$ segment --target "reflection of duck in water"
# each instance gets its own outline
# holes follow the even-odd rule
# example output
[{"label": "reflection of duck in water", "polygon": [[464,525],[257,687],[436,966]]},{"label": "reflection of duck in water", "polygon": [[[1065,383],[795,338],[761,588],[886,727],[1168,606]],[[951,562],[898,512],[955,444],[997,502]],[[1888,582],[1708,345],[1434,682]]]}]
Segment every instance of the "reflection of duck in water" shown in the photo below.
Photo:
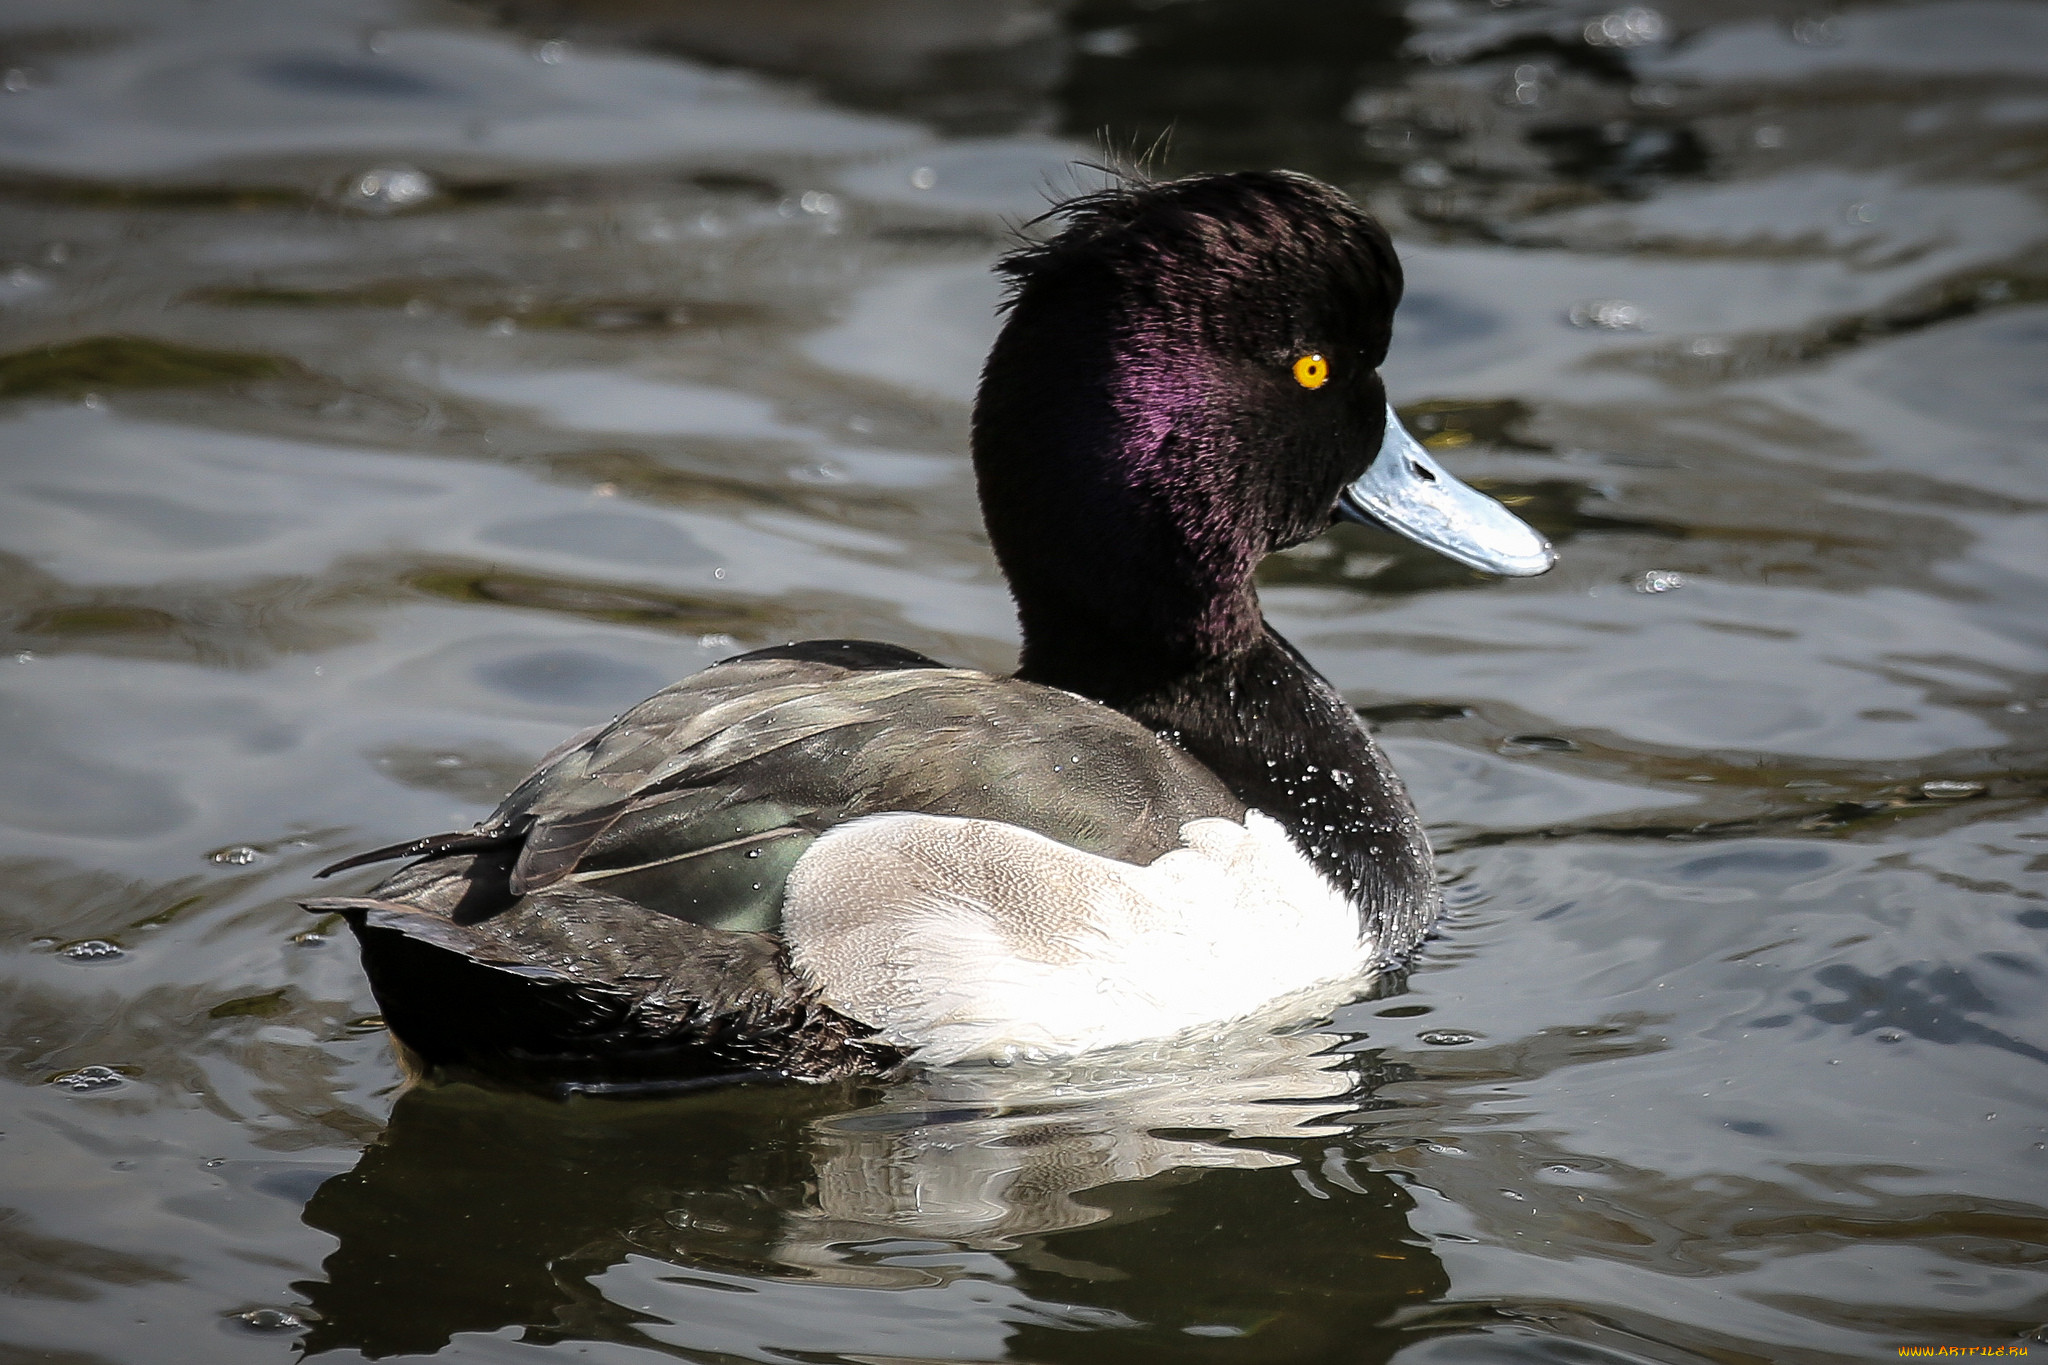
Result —
[{"label": "reflection of duck in water", "polygon": [[[1159,1334],[1164,1359],[1186,1359],[1186,1325],[1268,1323],[1269,1359],[1353,1358],[1360,1338],[1395,1309],[1443,1286],[1443,1271],[1406,1225],[1407,1197],[1383,1174],[1332,1153],[1358,1150],[1343,1115],[1364,1105],[1376,1077],[1369,1054],[1331,1054],[1332,1037],[1239,1027],[1196,1045],[1153,1046],[1076,1064],[933,1069],[877,1092],[842,1087],[738,1087],[628,1104],[588,1100],[559,1104],[453,1085],[414,1089],[399,1099],[387,1128],[352,1172],[327,1181],[308,1204],[305,1221],[339,1239],[318,1280],[301,1285],[316,1316],[304,1344],[309,1355],[355,1348],[373,1356],[436,1351],[454,1335],[524,1327],[547,1338],[659,1342],[723,1359],[1101,1359],[1077,1329]],[[1064,1328],[1024,1350],[1018,1332]]]},{"label": "reflection of duck in water", "polygon": [[1246,1015],[1280,998],[1347,980],[1412,948],[1438,909],[1428,847],[1401,784],[1340,696],[1261,617],[1251,575],[1266,554],[1316,536],[1340,506],[1495,573],[1541,573],[1552,561],[1544,541],[1497,504],[1450,479],[1399,427],[1378,378],[1402,281],[1385,232],[1335,190],[1291,173],[1247,173],[1137,186],[1068,203],[1060,235],[1005,259],[1016,293],[978,395],[973,448],[986,524],[1018,604],[1025,645],[1016,678],[953,669],[889,645],[831,640],[756,651],[687,679],[549,757],[483,825],[347,860],[425,855],[366,896],[311,903],[349,916],[387,1022],[423,1062],[600,1082],[767,1072],[821,1079],[923,1061],[1083,1054]]},{"label": "reflection of duck in water", "polygon": [[889,1235],[935,1237],[980,1247],[1006,1247],[1029,1235],[1085,1226],[1109,1215],[1073,1196],[1113,1183],[1141,1181],[1177,1169],[1262,1169],[1292,1164],[1292,1158],[1245,1140],[1325,1137],[1346,1131],[1326,1121],[1347,1109],[1361,1082],[1348,1057],[1330,1054],[1331,1036],[1239,1026],[1200,1041],[1116,1048],[1059,1064],[1002,1069],[978,1067],[933,1069],[893,1088],[880,1103],[814,1123],[817,1205],[792,1218],[784,1259],[812,1264],[805,1251]]}]

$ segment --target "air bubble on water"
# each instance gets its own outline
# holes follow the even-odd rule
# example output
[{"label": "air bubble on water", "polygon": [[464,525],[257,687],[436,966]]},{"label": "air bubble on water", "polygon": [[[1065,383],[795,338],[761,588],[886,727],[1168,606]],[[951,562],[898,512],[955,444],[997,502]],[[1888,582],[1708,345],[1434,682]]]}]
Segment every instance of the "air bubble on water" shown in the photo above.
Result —
[{"label": "air bubble on water", "polygon": [[1612,299],[1595,299],[1581,302],[1572,306],[1567,313],[1567,320],[1575,327],[1614,331],[1643,330],[1648,318],[1640,306],[1626,300]]},{"label": "air bubble on water", "polygon": [[395,165],[374,168],[358,174],[347,180],[335,198],[344,207],[377,214],[389,213],[417,206],[433,198],[437,192],[436,182],[427,173],[411,166]]},{"label": "air bubble on water", "polygon": [[72,943],[59,950],[62,955],[74,961],[85,962],[99,962],[117,959],[125,955],[125,949],[116,943],[103,939],[88,939]]},{"label": "air bubble on water", "polygon": [[1659,11],[1643,6],[1631,6],[1588,21],[1582,30],[1582,37],[1588,45],[1599,47],[1634,48],[1662,42],[1668,34],[1668,23]]},{"label": "air bubble on water", "polygon": [[88,1065],[52,1078],[49,1084],[81,1094],[102,1092],[121,1087],[126,1083],[126,1078],[116,1070],[102,1065]]},{"label": "air bubble on water", "polygon": [[34,89],[39,83],[34,72],[25,67],[10,67],[0,74],[0,88],[9,93],[23,93]]},{"label": "air bubble on water", "polygon": [[1541,103],[1543,96],[1543,82],[1547,73],[1540,67],[1534,64],[1522,64],[1514,68],[1509,82],[1502,88],[1500,97],[1502,102],[1511,106],[1530,107]]},{"label": "air bubble on water", "polygon": [[567,60],[571,53],[572,46],[568,41],[561,39],[552,39],[537,44],[533,50],[534,59],[546,65],[558,65]]},{"label": "air bubble on water", "polygon": [[1718,337],[1699,337],[1690,342],[1686,349],[1690,354],[1700,357],[1716,357],[1728,354],[1732,349],[1732,345],[1728,340]]},{"label": "air bubble on water", "polygon": [[828,192],[813,190],[802,194],[799,200],[799,206],[804,213],[816,216],[830,216],[838,212],[839,202],[836,196]]},{"label": "air bubble on water", "polygon": [[1987,788],[1983,782],[1963,780],[1937,779],[1923,782],[1920,786],[1921,793],[1930,798],[1944,800],[1959,800],[1983,794]]},{"label": "air bubble on water", "polygon": [[14,655],[14,661],[18,663],[29,663],[34,661],[37,657],[33,651],[29,650],[19,650]]},{"label": "air bubble on water", "polygon": [[1541,752],[1576,752],[1579,746],[1569,739],[1559,736],[1539,734],[1518,734],[1509,736],[1498,747],[1498,752],[1510,755],[1518,753]]},{"label": "air bubble on water", "polygon": [[1458,1030],[1428,1030],[1417,1035],[1419,1041],[1434,1046],[1458,1046],[1468,1044],[1479,1040],[1480,1035]]},{"label": "air bubble on water", "polygon": [[1791,35],[1796,42],[1810,46],[1837,46],[1844,40],[1843,27],[1838,16],[1810,16],[1797,19],[1791,26]]},{"label": "air bubble on water", "polygon": [[1753,144],[1760,149],[1779,149],[1786,143],[1784,129],[1777,125],[1763,125],[1755,129],[1752,135]]},{"label": "air bubble on water", "polygon": [[1652,569],[1641,574],[1632,581],[1632,588],[1640,594],[1657,595],[1674,591],[1684,586],[1686,581],[1683,574],[1674,570]]},{"label": "air bubble on water", "polygon": [[306,1324],[298,1315],[282,1309],[265,1307],[228,1314],[229,1319],[246,1330],[263,1333],[278,1333],[304,1331]]},{"label": "air bubble on water", "polygon": [[732,647],[735,642],[733,637],[724,633],[708,633],[699,636],[697,642],[699,647],[705,649],[722,649]]},{"label": "air bubble on water", "polygon": [[247,845],[233,845],[211,851],[206,856],[209,861],[216,864],[230,866],[244,866],[255,863],[261,855],[258,849]]},{"label": "air bubble on water", "polygon": [[917,190],[930,190],[937,184],[937,174],[935,169],[928,165],[921,165],[911,171],[908,178],[910,185]]},{"label": "air bubble on water", "polygon": [[500,336],[509,336],[517,333],[517,323],[509,317],[500,317],[492,321],[485,330],[491,335]]}]

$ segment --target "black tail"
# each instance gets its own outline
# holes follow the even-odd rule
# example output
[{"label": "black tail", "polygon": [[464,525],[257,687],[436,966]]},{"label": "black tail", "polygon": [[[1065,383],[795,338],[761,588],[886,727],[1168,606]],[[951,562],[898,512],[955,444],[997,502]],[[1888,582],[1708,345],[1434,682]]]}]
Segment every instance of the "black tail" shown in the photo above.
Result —
[{"label": "black tail", "polygon": [[336,873],[370,864],[402,858],[436,857],[448,854],[486,851],[523,840],[528,832],[531,822],[523,822],[497,830],[474,829],[469,831],[431,835],[361,853],[329,865],[314,874],[317,879],[324,879]]},{"label": "black tail", "polygon": [[[720,932],[572,883],[526,896],[478,920],[456,914],[475,891],[470,860],[450,860],[411,868],[370,896],[308,900],[305,909],[345,916],[358,939],[367,975],[387,1025],[429,1068],[481,1073],[523,1084],[626,1090],[752,1076],[819,1080],[885,1073],[903,1060],[896,1050],[871,1039],[872,1030],[836,1014],[793,979],[778,941],[767,934]],[[504,851],[475,860],[499,864],[485,880],[502,879]]]},{"label": "black tail", "polygon": [[356,934],[385,1023],[429,1066],[500,1070],[505,1059],[517,1059],[539,1079],[546,1079],[570,1058],[579,1072],[594,1070],[593,1059],[618,1060],[629,1076],[637,1071],[634,1044],[646,1045],[633,1021],[636,992],[597,983],[543,963],[521,960],[493,935],[414,907],[370,898],[333,898],[305,903],[308,909],[344,914]]}]

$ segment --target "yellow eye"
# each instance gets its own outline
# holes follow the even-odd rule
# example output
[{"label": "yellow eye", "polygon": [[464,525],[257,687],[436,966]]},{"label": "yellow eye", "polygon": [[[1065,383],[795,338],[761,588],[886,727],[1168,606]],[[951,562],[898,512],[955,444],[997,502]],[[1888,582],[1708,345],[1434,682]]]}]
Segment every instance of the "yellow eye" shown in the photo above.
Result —
[{"label": "yellow eye", "polygon": [[1295,380],[1304,388],[1313,390],[1322,387],[1329,377],[1329,362],[1319,354],[1309,354],[1299,358],[1293,363],[1292,372]]}]

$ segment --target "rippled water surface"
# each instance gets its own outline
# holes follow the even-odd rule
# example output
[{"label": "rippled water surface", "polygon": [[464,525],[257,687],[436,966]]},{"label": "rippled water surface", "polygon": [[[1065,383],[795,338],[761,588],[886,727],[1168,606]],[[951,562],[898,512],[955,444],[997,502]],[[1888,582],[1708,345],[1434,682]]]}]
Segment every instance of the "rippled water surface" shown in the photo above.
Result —
[{"label": "rippled water surface", "polygon": [[[2044,1338],[2048,1228],[2048,753],[2048,6],[2011,0],[1803,5],[1689,0],[1658,10],[1547,3],[1189,0],[778,3],[10,0],[0,22],[0,929],[10,982],[0,997],[0,1358],[62,1365],[432,1357],[450,1361],[1841,1361]],[[294,908],[324,861],[424,830],[465,826],[557,739],[732,651],[803,636],[875,636],[990,669],[1012,659],[1010,604],[981,537],[964,449],[968,398],[993,327],[990,261],[1048,194],[1096,183],[1073,159],[1145,149],[1164,170],[1293,165],[1345,184],[1392,224],[1410,275],[1388,385],[1437,453],[1546,529],[1564,557],[1548,578],[1497,582],[1352,527],[1273,560],[1263,574],[1269,612],[1379,728],[1433,828],[1452,909],[1411,970],[1313,1032],[1262,1029],[1067,1069],[960,1070],[881,1089],[750,1088],[637,1104],[402,1088],[346,934]]]}]

